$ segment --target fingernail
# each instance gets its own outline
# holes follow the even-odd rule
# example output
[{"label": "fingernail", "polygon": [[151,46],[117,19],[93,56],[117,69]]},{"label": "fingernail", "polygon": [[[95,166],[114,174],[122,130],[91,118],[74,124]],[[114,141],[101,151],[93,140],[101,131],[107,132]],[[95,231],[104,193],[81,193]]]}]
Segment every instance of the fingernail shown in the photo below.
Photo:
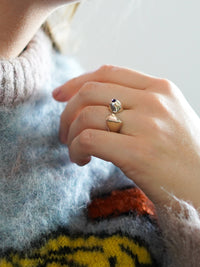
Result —
[{"label": "fingernail", "polygon": [[58,88],[54,89],[52,93],[54,97],[56,97],[60,94],[61,90],[59,86]]}]

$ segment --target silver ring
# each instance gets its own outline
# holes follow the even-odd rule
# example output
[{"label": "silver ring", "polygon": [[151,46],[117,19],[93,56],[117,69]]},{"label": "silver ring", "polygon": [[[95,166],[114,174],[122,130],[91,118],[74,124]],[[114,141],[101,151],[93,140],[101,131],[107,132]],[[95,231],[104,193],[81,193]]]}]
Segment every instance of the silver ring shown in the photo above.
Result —
[{"label": "silver ring", "polygon": [[122,105],[120,101],[116,99],[112,99],[111,103],[109,104],[109,108],[111,112],[115,114],[121,112],[123,110]]}]

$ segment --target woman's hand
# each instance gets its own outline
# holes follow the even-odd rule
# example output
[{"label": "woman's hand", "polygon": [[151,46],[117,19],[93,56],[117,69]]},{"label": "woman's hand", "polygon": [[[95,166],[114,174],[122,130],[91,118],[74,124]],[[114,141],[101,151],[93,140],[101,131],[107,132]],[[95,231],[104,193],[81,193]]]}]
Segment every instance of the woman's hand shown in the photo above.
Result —
[{"label": "woman's hand", "polygon": [[[153,77],[132,70],[119,67],[106,65],[94,72],[85,74],[71,80],[53,92],[54,98],[59,101],[69,101],[61,116],[60,127],[60,140],[68,145],[71,160],[80,165],[88,164],[92,155],[114,163],[148,195],[152,201],[168,203],[168,196],[162,188],[182,199],[191,201],[195,206],[199,208],[200,198],[199,192],[200,186],[200,120],[177,87],[171,82],[167,80]],[[123,106],[123,111],[117,115],[123,122],[120,133],[108,132],[106,124],[106,118],[110,113],[108,107],[113,97],[119,99]]]}]

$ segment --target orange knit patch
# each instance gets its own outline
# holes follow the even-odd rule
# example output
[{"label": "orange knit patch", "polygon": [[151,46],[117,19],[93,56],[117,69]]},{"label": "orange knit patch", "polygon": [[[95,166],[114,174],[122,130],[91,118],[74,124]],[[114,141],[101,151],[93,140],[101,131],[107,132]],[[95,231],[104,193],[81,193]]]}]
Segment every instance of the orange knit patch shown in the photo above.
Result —
[{"label": "orange knit patch", "polygon": [[97,198],[92,201],[88,206],[88,216],[92,219],[104,218],[111,217],[116,217],[122,214],[130,212],[135,212],[139,215],[150,215],[156,218],[156,214],[155,209],[153,204],[147,197],[139,188],[135,187],[131,188],[122,190],[116,190],[111,192],[111,194],[105,197]]}]

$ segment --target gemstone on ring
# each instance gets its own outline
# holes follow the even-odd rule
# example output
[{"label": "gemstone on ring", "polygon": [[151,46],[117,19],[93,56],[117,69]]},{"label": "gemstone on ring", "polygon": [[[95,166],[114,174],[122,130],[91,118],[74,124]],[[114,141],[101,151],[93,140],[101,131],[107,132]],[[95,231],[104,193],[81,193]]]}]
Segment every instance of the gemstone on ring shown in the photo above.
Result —
[{"label": "gemstone on ring", "polygon": [[111,112],[116,114],[117,113],[121,112],[123,109],[120,101],[116,99],[112,99],[111,103],[109,104],[109,108]]}]

